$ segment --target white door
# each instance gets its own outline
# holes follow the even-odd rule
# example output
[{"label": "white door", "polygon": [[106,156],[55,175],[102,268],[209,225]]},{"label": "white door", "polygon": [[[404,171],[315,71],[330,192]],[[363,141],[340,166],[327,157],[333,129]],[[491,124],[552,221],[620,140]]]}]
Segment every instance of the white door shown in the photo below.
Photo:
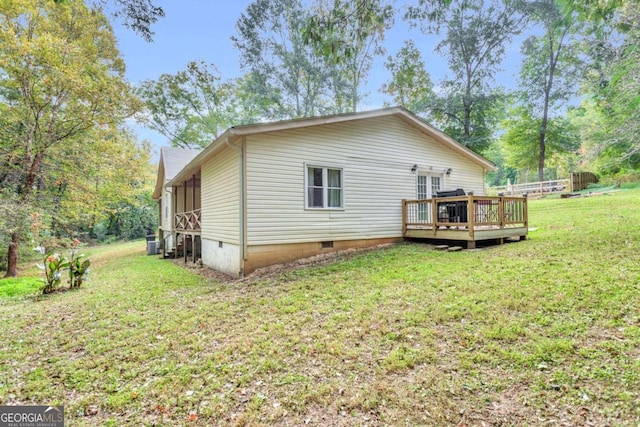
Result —
[{"label": "white door", "polygon": [[[418,200],[431,199],[438,194],[436,193],[442,190],[442,176],[439,174],[419,173],[416,180],[417,186],[416,196]],[[432,222],[431,208],[430,204],[418,204],[418,217],[420,221]]]}]

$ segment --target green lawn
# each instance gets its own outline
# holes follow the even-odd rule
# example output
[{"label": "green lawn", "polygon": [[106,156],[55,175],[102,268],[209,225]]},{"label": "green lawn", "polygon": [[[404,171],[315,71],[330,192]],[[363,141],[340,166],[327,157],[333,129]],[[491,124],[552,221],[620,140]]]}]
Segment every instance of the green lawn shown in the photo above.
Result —
[{"label": "green lawn", "polygon": [[359,254],[330,264],[287,272],[261,281],[224,283],[210,282],[167,261],[146,255],[144,242],[113,247],[95,255],[90,281],[79,291],[23,300],[5,299],[0,308],[0,404],[64,404],[69,425],[271,425],[362,426],[366,425],[489,426],[555,425],[638,426],[640,410],[640,189],[593,197],[531,201],[530,210],[531,240],[487,249],[449,253],[434,251],[427,245],[411,244]]}]

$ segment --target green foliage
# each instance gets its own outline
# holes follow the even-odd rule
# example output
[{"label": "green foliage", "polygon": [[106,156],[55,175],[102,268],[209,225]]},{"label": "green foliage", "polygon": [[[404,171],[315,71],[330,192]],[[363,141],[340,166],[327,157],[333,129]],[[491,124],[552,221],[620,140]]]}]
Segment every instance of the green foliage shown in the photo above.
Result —
[{"label": "green foliage", "polygon": [[383,86],[381,91],[391,96],[395,104],[400,105],[419,115],[424,117],[428,115],[435,96],[433,89],[433,84],[420,53],[413,41],[409,40],[404,42],[403,47],[393,56],[388,56],[385,66],[391,74],[391,81]]},{"label": "green foliage", "polygon": [[517,182],[516,179],[518,173],[517,169],[510,166],[506,163],[505,156],[506,150],[503,150],[499,141],[492,144],[483,154],[496,165],[496,170],[488,172],[487,177],[487,186],[499,186],[506,185],[510,182],[513,183]]},{"label": "green foliage", "polygon": [[27,277],[20,277],[18,278],[10,278],[0,279],[0,299],[8,299],[24,297],[37,294],[42,292],[43,283],[41,278]]},{"label": "green foliage", "polygon": [[35,248],[36,252],[42,255],[43,264],[38,264],[38,267],[45,273],[44,286],[42,289],[42,294],[48,294],[53,292],[57,289],[61,282],[63,270],[69,267],[69,261],[58,253],[50,252],[46,252],[44,247],[40,246]]},{"label": "green foliage", "polygon": [[138,120],[143,124],[159,132],[169,138],[173,146],[189,148],[205,147],[223,131],[228,127],[236,124],[231,102],[234,91],[233,84],[222,82],[215,65],[195,61],[187,64],[186,69],[174,74],[163,74],[155,81],[143,81],[138,89],[138,94],[146,102],[146,113],[139,115]]},{"label": "green foliage", "polygon": [[607,69],[609,80],[597,93],[598,97],[597,103],[584,104],[590,115],[596,115],[602,125],[602,129],[595,129],[587,135],[592,156],[596,159],[596,167],[601,171],[607,173],[616,173],[640,169],[640,84],[638,80],[640,73],[640,51],[638,47],[640,42],[640,13],[637,7],[630,7],[622,12],[620,20],[627,23],[624,43],[619,47],[616,57],[611,60]]},{"label": "green foliage", "polygon": [[393,7],[384,0],[359,0],[355,2],[339,0],[317,0],[311,9],[315,11],[307,20],[303,34],[306,43],[312,46],[326,60],[326,66],[331,67],[331,85],[333,92],[333,101],[339,112],[355,112],[361,98],[360,87],[370,70],[374,56],[385,54],[385,50],[381,43],[384,39],[386,31],[392,26],[394,14]]},{"label": "green foliage", "polygon": [[91,264],[91,260],[84,255],[78,253],[78,249],[80,242],[75,238],[70,246],[68,258],[56,252],[47,252],[43,246],[38,246],[33,250],[42,255],[42,263],[37,266],[44,272],[45,276],[43,280],[45,285],[42,289],[43,294],[48,294],[56,291],[62,280],[62,273],[67,269],[69,280],[69,289],[76,289],[80,287],[86,277],[89,273],[89,268]]},{"label": "green foliage", "polygon": [[147,192],[139,195],[129,202],[121,202],[109,207],[109,214],[105,220],[99,223],[92,231],[92,237],[94,237],[99,241],[104,241],[111,237],[117,239],[131,240],[144,237],[148,234],[148,230],[156,228],[158,223],[157,216],[157,203],[151,197],[151,193]]},{"label": "green foliage", "polygon": [[[13,201],[29,212],[54,210],[58,206],[57,197],[68,192],[70,181],[77,182],[78,177],[87,172],[83,167],[92,156],[98,156],[91,138],[111,133],[139,108],[138,103],[124,78],[124,64],[117,51],[115,38],[106,17],[98,10],[92,10],[81,1],[71,1],[58,4],[48,0],[16,0],[0,4],[0,74],[0,141],[0,192],[14,193]],[[18,245],[29,237],[25,228],[12,227],[8,274],[16,275]],[[66,173],[69,178],[59,180]]]},{"label": "green foliage", "polygon": [[521,101],[529,110],[538,112],[534,115],[539,122],[537,127],[538,141],[537,158],[538,180],[542,181],[547,160],[546,150],[548,129],[551,118],[561,109],[566,107],[565,103],[577,92],[577,80],[580,75],[581,64],[577,38],[581,25],[574,11],[563,9],[557,0],[545,0],[532,3],[530,12],[533,20],[541,26],[542,34],[529,36],[523,44],[522,51],[524,56],[523,65],[520,71]]},{"label": "green foliage", "polygon": [[493,142],[496,126],[504,114],[503,106],[505,97],[502,91],[498,90],[482,95],[474,96],[471,104],[473,108],[465,109],[463,95],[454,93],[449,81],[442,82],[445,94],[434,99],[430,106],[432,119],[443,131],[464,145],[481,154],[487,150]]},{"label": "green foliage", "polygon": [[[537,169],[539,157],[539,143],[540,121],[532,116],[530,111],[522,106],[511,109],[508,116],[500,125],[504,131],[499,140],[506,165],[514,169]],[[546,148],[547,166],[556,169],[559,176],[567,176],[572,171],[576,170],[579,147],[580,143],[578,129],[572,126],[571,122],[563,118],[555,118],[548,121],[546,133]]]},{"label": "green foliage", "polygon": [[250,83],[249,90],[260,109],[261,116],[270,119],[280,119],[306,117],[334,111],[328,108],[330,100],[330,72],[326,69],[324,60],[312,47],[305,44],[302,34],[308,13],[301,0],[256,0],[249,4],[236,23],[237,35],[231,38],[240,55],[241,66],[250,74],[244,83]]},{"label": "green foliage", "polygon": [[442,129],[470,148],[481,153],[490,145],[493,135],[492,125],[497,121],[494,117],[496,101],[495,93],[488,86],[505,54],[506,44],[524,29],[528,15],[522,11],[522,2],[493,0],[482,1],[460,0],[441,0],[435,1],[419,0],[417,4],[409,7],[405,16],[412,24],[420,27],[425,34],[437,33],[443,35],[435,50],[447,58],[448,65],[454,76],[445,78],[441,85],[444,93],[432,107],[434,117]]},{"label": "green foliage", "polygon": [[[151,29],[151,26],[156,23],[158,19],[165,16],[163,8],[153,5],[153,0],[96,0],[103,8],[110,4],[114,18],[123,18],[123,25],[131,29],[139,34],[147,41],[152,41],[154,33]],[[66,3],[73,0],[52,0],[56,3]]]},{"label": "green foliage", "polygon": [[305,2],[298,0],[277,1],[273,0],[256,0],[249,5],[236,24],[238,35],[232,39],[241,56],[241,65],[249,73],[250,94],[262,111],[260,117],[271,119],[306,117],[322,114],[355,111],[361,98],[360,87],[370,69],[373,56],[383,53],[380,43],[392,18],[392,8],[378,0],[344,2],[340,0]]},{"label": "green foliage", "polygon": [[85,254],[78,254],[76,246],[79,242],[74,241],[74,247],[70,251],[70,258],[68,264],[69,285],[70,289],[75,289],[80,287],[86,277],[89,273],[89,268],[91,264],[91,260],[89,258],[85,258]]}]

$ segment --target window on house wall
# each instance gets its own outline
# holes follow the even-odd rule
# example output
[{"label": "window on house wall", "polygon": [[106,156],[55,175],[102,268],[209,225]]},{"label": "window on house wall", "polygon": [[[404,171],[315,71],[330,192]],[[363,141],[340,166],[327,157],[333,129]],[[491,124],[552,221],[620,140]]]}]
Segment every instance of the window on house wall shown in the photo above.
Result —
[{"label": "window on house wall", "polygon": [[441,174],[424,173],[426,174],[419,174],[416,181],[417,185],[417,199],[429,199],[436,196],[438,192],[442,190],[443,178]]},{"label": "window on house wall", "polygon": [[437,195],[438,192],[442,190],[442,178],[441,176],[437,176],[431,175],[431,191],[432,197],[436,195]]},{"label": "window on house wall", "polygon": [[314,166],[306,165],[306,207],[312,209],[339,209],[343,208],[343,172],[341,168]]}]

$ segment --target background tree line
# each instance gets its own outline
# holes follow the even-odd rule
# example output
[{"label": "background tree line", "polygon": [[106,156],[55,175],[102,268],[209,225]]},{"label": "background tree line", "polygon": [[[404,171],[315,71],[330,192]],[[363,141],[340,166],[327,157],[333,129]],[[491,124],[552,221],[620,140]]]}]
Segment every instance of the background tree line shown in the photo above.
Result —
[{"label": "background tree line", "polygon": [[[505,183],[507,179],[553,179],[574,170],[590,170],[603,174],[633,174],[638,168],[637,106],[638,0],[610,0],[599,2],[556,0],[418,0],[409,2],[376,0],[254,0],[238,19],[233,39],[245,75],[225,81],[212,64],[194,60],[184,71],[141,84],[137,91],[148,107],[143,122],[167,136],[175,146],[201,147],[229,125],[357,111],[365,95],[362,90],[375,56],[384,56],[389,79],[379,90],[386,95],[389,104],[402,104],[470,148],[492,159],[500,168],[491,178],[493,184]],[[494,80],[504,61],[507,47],[520,43],[521,61],[516,88],[507,89]],[[401,19],[424,34],[407,41],[398,52],[385,52],[384,35]],[[448,73],[436,82],[418,47],[435,34],[439,40],[434,50],[448,61]]]},{"label": "background tree line", "polygon": [[[143,236],[148,227],[155,227],[156,206],[150,199],[155,167],[150,167],[151,145],[136,140],[125,126],[131,117],[166,136],[174,146],[203,147],[227,127],[240,124],[357,111],[366,95],[364,88],[375,57],[385,57],[388,80],[380,89],[389,104],[401,104],[499,165],[490,182],[498,185],[530,174],[532,179],[553,179],[573,170],[585,169],[611,176],[636,176],[640,167],[639,117],[640,92],[638,40],[640,36],[639,0],[572,1],[566,0],[417,0],[409,2],[380,0],[254,0],[238,18],[233,40],[244,75],[225,79],[210,58],[195,58],[181,71],[132,87],[124,77],[124,64],[117,49],[109,19],[122,19],[124,24],[152,43],[154,23],[165,13],[150,0],[8,0],[0,6],[0,243],[8,248],[9,274],[15,273],[15,260],[21,243],[73,234],[95,239]],[[517,88],[508,90],[495,79],[513,42],[519,44],[522,58]],[[385,34],[402,19],[422,34],[407,41],[398,52],[385,51]],[[439,38],[434,51],[447,60],[448,72],[436,82],[420,48],[430,36]]]}]

